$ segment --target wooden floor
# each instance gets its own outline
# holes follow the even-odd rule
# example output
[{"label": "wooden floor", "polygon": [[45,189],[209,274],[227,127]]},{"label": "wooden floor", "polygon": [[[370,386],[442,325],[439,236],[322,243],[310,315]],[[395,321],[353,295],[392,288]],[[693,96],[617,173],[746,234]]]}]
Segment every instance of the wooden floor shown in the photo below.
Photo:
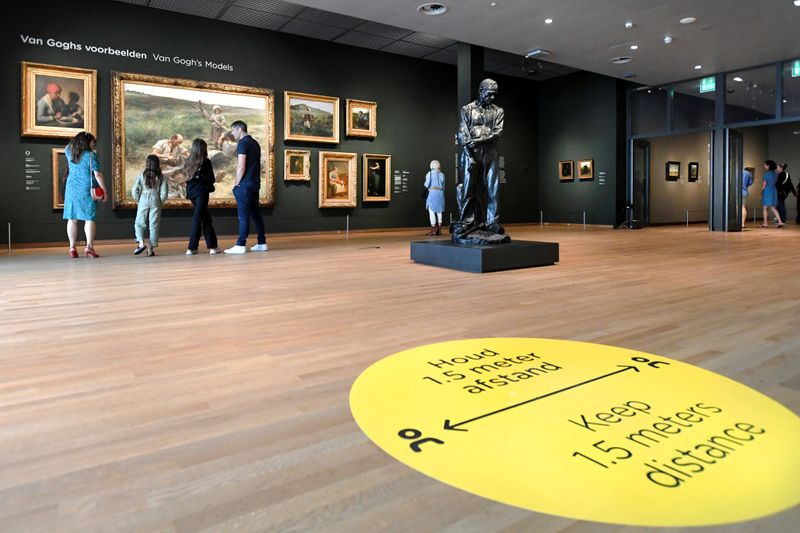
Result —
[{"label": "wooden floor", "polygon": [[[703,227],[663,227],[635,231],[528,226],[511,228],[514,239],[560,241],[561,261],[557,266],[479,275],[415,265],[409,261],[409,243],[419,232],[272,237],[268,254],[184,257],[185,243],[164,243],[155,258],[131,257],[132,245],[99,245],[100,260],[68,260],[65,248],[25,250],[0,259],[0,531],[392,531],[629,531],[638,529],[582,522],[522,510],[477,497],[428,478],[389,457],[362,434],[349,413],[348,392],[354,380],[369,364],[405,348],[452,339],[489,336],[522,336],[573,339],[616,345],[672,357],[721,373],[765,393],[798,413],[800,409],[800,230],[797,226],[730,234],[710,233]],[[778,515],[718,531],[792,532],[800,521],[798,508]]]}]

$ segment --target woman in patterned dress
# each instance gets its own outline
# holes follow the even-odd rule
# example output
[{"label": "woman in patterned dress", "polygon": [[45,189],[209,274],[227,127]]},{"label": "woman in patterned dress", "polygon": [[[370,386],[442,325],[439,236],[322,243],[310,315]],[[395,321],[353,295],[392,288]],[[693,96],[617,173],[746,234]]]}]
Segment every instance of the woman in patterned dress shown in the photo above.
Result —
[{"label": "woman in patterned dress", "polygon": [[63,219],[67,221],[67,233],[69,240],[69,256],[77,259],[76,243],[78,231],[78,221],[84,221],[84,230],[86,238],[86,246],[84,252],[87,257],[96,258],[100,256],[94,251],[93,245],[96,228],[95,220],[96,214],[96,205],[91,196],[92,176],[103,190],[103,202],[107,201],[108,196],[104,180],[99,168],[94,150],[97,139],[89,132],[79,132],[69,143],[65,150],[69,168],[66,184]]}]

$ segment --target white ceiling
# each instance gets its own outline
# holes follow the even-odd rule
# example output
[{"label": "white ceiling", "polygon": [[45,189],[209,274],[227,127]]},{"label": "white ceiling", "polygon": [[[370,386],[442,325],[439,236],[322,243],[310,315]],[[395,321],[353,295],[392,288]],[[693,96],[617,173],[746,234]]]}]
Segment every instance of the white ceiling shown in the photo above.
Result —
[{"label": "white ceiling", "polygon": [[[625,72],[635,72],[635,81],[647,84],[658,84],[787,59],[800,58],[800,7],[793,6],[793,0],[496,0],[497,6],[490,7],[491,0],[439,0],[450,9],[444,15],[433,17],[419,14],[416,9],[425,0],[292,0],[294,3],[474,44],[519,55],[535,48],[546,48],[554,53],[546,59],[558,64],[622,78]],[[608,62],[613,56],[631,55],[635,60],[626,65],[613,65]],[[681,25],[679,19],[690,16],[698,18],[694,24]],[[671,45],[664,44],[663,38],[668,34],[674,38]],[[634,28],[624,29],[626,19],[634,22]],[[251,3],[267,3],[275,0],[247,0]],[[549,17],[555,19],[551,25],[544,24],[543,20]],[[639,51],[630,50],[630,44],[639,44]],[[696,64],[704,65],[702,70],[693,69]]]}]

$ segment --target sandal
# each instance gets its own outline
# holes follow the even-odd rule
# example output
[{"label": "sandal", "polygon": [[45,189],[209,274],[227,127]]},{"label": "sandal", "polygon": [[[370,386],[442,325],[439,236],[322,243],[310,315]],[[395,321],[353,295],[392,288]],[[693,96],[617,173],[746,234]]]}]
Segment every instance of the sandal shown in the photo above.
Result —
[{"label": "sandal", "polygon": [[762,224],[761,227],[763,228],[767,228],[770,227],[766,224]]},{"label": "sandal", "polygon": [[76,249],[74,247],[70,247],[68,253],[71,258],[78,258],[79,256]]},{"label": "sandal", "polygon": [[88,258],[99,258],[100,256],[95,252],[93,248],[88,248],[88,247],[84,249],[85,256]]}]

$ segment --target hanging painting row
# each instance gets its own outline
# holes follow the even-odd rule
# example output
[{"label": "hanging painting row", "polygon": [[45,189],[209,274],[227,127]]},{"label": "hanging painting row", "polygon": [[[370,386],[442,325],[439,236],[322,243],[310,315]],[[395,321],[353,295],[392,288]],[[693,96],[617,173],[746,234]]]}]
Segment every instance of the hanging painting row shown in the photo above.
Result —
[{"label": "hanging painting row", "polygon": [[[575,177],[574,160],[563,160],[558,162],[558,173],[560,181],[573,181]],[[581,180],[591,180],[594,178],[593,165],[593,159],[577,160],[578,174],[578,178]]]},{"label": "hanging painting row", "polygon": [[[262,147],[261,205],[273,205],[275,200],[274,121],[274,92],[269,89],[129,73],[112,72],[112,175],[114,208],[136,208],[131,192],[135,178],[142,170],[146,156],[155,151],[173,156],[162,163],[162,170],[169,182],[169,199],[165,207],[190,209],[191,203],[186,199],[183,166],[192,139],[201,138],[206,141],[217,180],[216,189],[211,196],[210,207],[234,207],[233,185],[235,181],[236,143],[230,133],[230,124],[239,119],[248,124],[248,132]],[[22,62],[22,136],[70,138],[82,130],[97,132],[96,70]],[[284,135],[286,141],[339,143],[339,98],[287,91],[284,95]],[[330,188],[326,194],[320,187],[320,207],[355,207],[355,170],[346,173],[340,156],[353,154],[339,154],[330,158],[331,169],[323,168],[323,154],[338,154],[334,152],[321,152],[320,157],[320,176],[332,176],[333,167],[344,185]],[[369,101],[346,99],[346,135],[353,137],[373,138],[377,136],[377,104]],[[310,179],[307,159],[298,166],[304,150],[288,151],[286,179]],[[367,172],[376,162],[365,163],[365,201],[389,201],[388,168],[389,156],[377,156],[387,168],[382,188],[369,194]],[[59,204],[57,181],[63,182],[54,150],[54,207]]]}]

